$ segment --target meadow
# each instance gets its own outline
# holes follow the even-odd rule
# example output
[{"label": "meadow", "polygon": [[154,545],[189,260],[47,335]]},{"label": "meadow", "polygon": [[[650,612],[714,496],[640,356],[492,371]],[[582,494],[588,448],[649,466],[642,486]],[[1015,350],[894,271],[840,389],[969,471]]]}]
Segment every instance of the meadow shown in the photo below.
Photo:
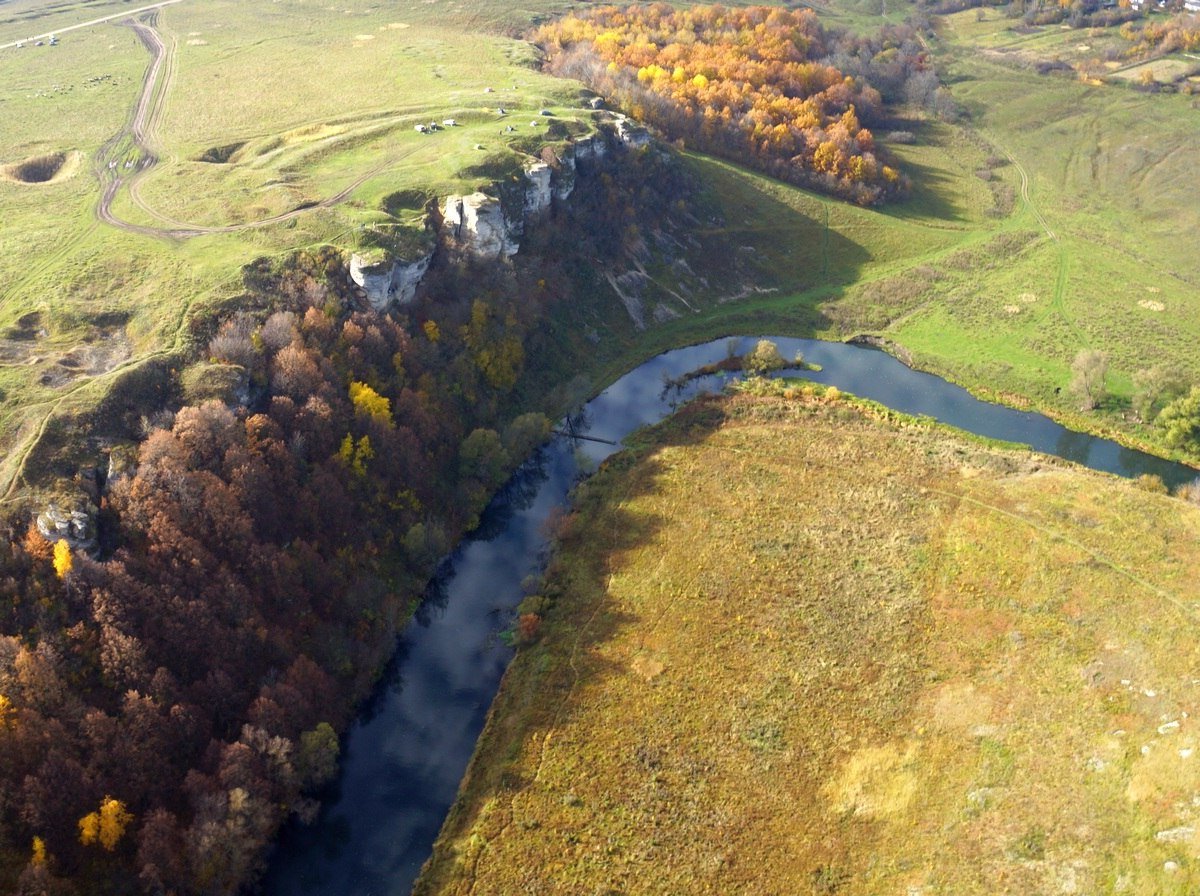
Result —
[{"label": "meadow", "polygon": [[[53,420],[89,412],[122,374],[153,358],[181,359],[193,347],[194,329],[241,293],[241,267],[254,259],[330,243],[354,250],[369,227],[414,225],[417,209],[383,209],[387,198],[405,190],[435,197],[488,184],[470,169],[486,159],[521,159],[507,145],[539,132],[529,124],[545,108],[565,124],[583,116],[577,87],[536,72],[528,45],[500,33],[514,12],[500,4],[487,10],[423,6],[398,13],[351,2],[332,11],[296,1],[251,8],[243,4],[178,2],[156,10],[155,24],[168,52],[153,94],[146,136],[159,162],[113,200],[111,212],[125,229],[97,221],[99,158],[114,158],[117,175],[136,170],[143,157],[128,139],[112,150],[112,137],[127,131],[151,56],[124,19],[61,32],[58,44],[0,49],[0,118],[5,136],[0,166],[0,438],[7,460],[0,470],[0,496],[15,499],[47,470],[24,470],[25,458]],[[122,11],[118,4],[45,6],[6,3],[0,44]],[[21,165],[58,154],[70,157],[74,171],[47,182],[22,182]],[[414,125],[451,118],[459,125],[420,135]],[[165,232],[183,228],[194,232],[181,238]]]},{"label": "meadow", "polygon": [[[554,3],[419,4],[386,10],[352,1],[333,10],[294,0],[253,8],[222,0],[201,5],[182,0],[151,13],[166,56],[150,97],[146,139],[158,162],[117,191],[108,210],[125,229],[96,220],[107,158],[118,174],[137,174],[142,157],[127,134],[151,54],[122,20],[61,32],[57,46],[0,49],[0,118],[7,138],[0,154],[0,414],[0,496],[11,500],[48,472],[69,472],[79,457],[62,458],[51,468],[31,450],[56,419],[86,415],[120,378],[150,359],[181,364],[210,316],[237,300],[245,263],[325,244],[359,249],[372,229],[416,226],[421,198],[488,185],[480,171],[500,159],[516,166],[536,130],[528,122],[544,107],[569,126],[586,127],[578,85],[539,73],[533,49],[515,34],[567,7]],[[1028,60],[1000,52],[1021,45],[1039,59],[1087,46],[1098,52],[1113,35],[1051,28],[1022,36],[996,11],[970,11],[939,18],[931,52],[966,117],[949,123],[899,109],[892,126],[916,134],[915,143],[887,143],[915,184],[911,200],[879,209],[859,209],[700,156],[684,156],[712,213],[697,229],[689,263],[712,283],[676,315],[642,332],[631,326],[598,274],[594,307],[560,310],[562,356],[546,376],[579,372],[566,354],[580,348],[596,361],[584,372],[590,389],[658,349],[739,330],[844,338],[866,331],[897,343],[914,362],[993,397],[1034,405],[1080,425],[1153,446],[1157,435],[1128,412],[1134,372],[1169,363],[1197,381],[1195,291],[1200,274],[1188,237],[1200,222],[1188,197],[1198,149],[1192,100],[1035,73]],[[0,22],[0,44],[114,14],[122,5],[10,1]],[[1089,347],[1110,355],[1110,398],[1096,414],[1080,415],[1066,389],[1072,357]],[[867,30],[910,14],[911,4],[862,2],[817,5],[831,25]],[[57,155],[68,162],[50,182],[24,183],[11,172]],[[447,118],[459,126],[420,135],[414,125]],[[607,338],[597,349],[578,340],[588,326]],[[729,287],[730,245],[736,249],[737,282]],[[672,270],[650,272],[670,288]]]},{"label": "meadow", "polygon": [[817,390],[781,386],[689,406],[610,461],[580,491],[574,513],[556,524],[559,546],[541,583],[522,604],[525,645],[508,671],[460,795],[415,893],[609,892],[770,893],[1188,893],[1198,884],[1195,800],[1198,787],[1194,624],[1200,509],[1124,481],[1030,454],[995,447]]}]

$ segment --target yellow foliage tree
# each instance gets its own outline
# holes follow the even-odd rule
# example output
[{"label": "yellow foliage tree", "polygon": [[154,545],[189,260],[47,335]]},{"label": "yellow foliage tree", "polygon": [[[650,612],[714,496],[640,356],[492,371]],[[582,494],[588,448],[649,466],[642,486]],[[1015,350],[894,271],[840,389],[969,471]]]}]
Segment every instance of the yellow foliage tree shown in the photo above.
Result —
[{"label": "yellow foliage tree", "polygon": [[359,477],[365,477],[367,464],[375,455],[373,447],[368,436],[364,434],[356,443],[351,434],[347,434],[341,442],[338,454],[339,458]]},{"label": "yellow foliage tree", "polygon": [[54,544],[53,562],[54,568],[59,578],[63,580],[72,569],[73,565],[73,558],[71,552],[70,545],[64,540],[59,540]]},{"label": "yellow foliage tree", "polygon": [[47,858],[46,850],[44,840],[40,837],[34,836],[32,842],[32,847],[31,864],[36,867],[45,865]]},{"label": "yellow foliage tree", "polygon": [[90,813],[79,820],[80,841],[84,846],[98,842],[103,849],[112,853],[133,817],[122,802],[107,795],[101,802],[99,811]]},{"label": "yellow foliage tree", "polygon": [[437,343],[440,339],[440,330],[437,324],[434,320],[430,319],[425,321],[423,325],[423,331],[430,342]]},{"label": "yellow foliage tree", "polygon": [[15,710],[13,708],[10,700],[4,695],[0,693],[0,730],[11,727],[14,723]]},{"label": "yellow foliage tree", "polygon": [[385,423],[391,423],[390,400],[384,396],[379,395],[372,387],[365,383],[354,381],[349,385],[349,395],[355,408],[373,418]]}]

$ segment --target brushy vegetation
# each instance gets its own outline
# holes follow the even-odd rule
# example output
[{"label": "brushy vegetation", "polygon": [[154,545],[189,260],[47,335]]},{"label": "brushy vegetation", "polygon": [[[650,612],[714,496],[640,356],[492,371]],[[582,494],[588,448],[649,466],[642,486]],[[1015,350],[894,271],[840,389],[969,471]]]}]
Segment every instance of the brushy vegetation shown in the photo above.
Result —
[{"label": "brushy vegetation", "polygon": [[1194,637],[1200,515],[1195,507],[1125,482],[1030,455],[999,450],[817,390],[779,385],[768,394],[695,402],[605,465],[577,496],[576,511],[557,526],[559,544],[540,592],[522,606],[528,639],[505,679],[462,791],[416,892],[695,892],[876,894],[890,892],[1061,892],[1188,893],[1196,888],[1194,795],[1200,787]]}]

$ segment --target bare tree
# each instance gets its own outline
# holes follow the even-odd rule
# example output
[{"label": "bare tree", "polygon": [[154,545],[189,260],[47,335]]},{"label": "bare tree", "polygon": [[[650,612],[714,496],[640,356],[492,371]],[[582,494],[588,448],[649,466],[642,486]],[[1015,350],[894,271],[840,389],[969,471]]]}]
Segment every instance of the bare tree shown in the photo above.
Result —
[{"label": "bare tree", "polygon": [[1082,410],[1093,410],[1105,396],[1105,382],[1109,363],[1107,354],[1096,349],[1084,349],[1077,354],[1071,366],[1073,376],[1069,387],[1072,394],[1080,399]]}]

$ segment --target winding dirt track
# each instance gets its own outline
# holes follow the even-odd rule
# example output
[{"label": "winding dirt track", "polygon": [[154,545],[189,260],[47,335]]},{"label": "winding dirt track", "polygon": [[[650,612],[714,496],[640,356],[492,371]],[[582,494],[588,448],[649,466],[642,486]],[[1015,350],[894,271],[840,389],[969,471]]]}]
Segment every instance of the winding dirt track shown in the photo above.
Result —
[{"label": "winding dirt track", "polygon": [[[120,24],[131,26],[152,58],[142,81],[141,89],[128,122],[101,147],[96,156],[95,169],[102,189],[95,215],[100,221],[131,233],[173,239],[185,239],[206,234],[229,233],[261,227],[290,220],[315,209],[332,207],[342,202],[363,183],[394,164],[394,159],[367,171],[336,194],[315,202],[306,203],[287,212],[250,222],[218,226],[204,226],[178,221],[156,211],[141,198],[139,188],[141,180],[159,161],[157,128],[163,117],[166,101],[175,71],[176,40],[164,41],[157,28],[158,9],[154,8],[136,19],[127,19]],[[127,187],[134,205],[150,217],[167,226],[159,227],[125,221],[114,213],[112,206],[122,187]],[[136,160],[128,159],[123,151],[131,143],[136,152]]]},{"label": "winding dirt track", "polygon": [[1031,196],[1031,182],[1028,172],[1018,159],[1006,148],[1000,147],[1020,175],[1020,195],[1025,207],[1029,209],[1050,240],[1057,246],[1059,261],[1052,300],[1047,313],[1056,312],[1082,346],[1087,344],[1087,338],[1076,326],[1074,321],[1068,313],[1065,300],[1069,278],[1070,256],[1067,248],[1062,242],[1057,234],[1050,226]]},{"label": "winding dirt track", "polygon": [[[137,100],[126,124],[98,150],[93,164],[102,192],[94,214],[98,221],[125,231],[158,238],[181,239],[207,234],[236,232],[289,220],[317,208],[329,208],[342,202],[364,182],[395,164],[405,153],[367,171],[335,195],[259,221],[215,227],[207,227],[175,221],[150,208],[137,193],[137,184],[159,161],[157,126],[161,122],[175,69],[175,39],[164,40],[157,28],[158,9],[181,0],[169,0],[133,11],[134,19],[127,13],[101,18],[56,32],[118,20],[133,29],[151,57]],[[184,331],[191,304],[190,298],[181,307],[175,346],[136,356],[97,376],[83,379],[52,399],[27,406],[31,416],[21,425],[16,444],[9,446],[8,456],[0,466],[0,505],[20,500],[28,461],[57,412],[67,400],[100,381],[115,378],[149,359],[168,356],[178,347],[179,337]],[[146,214],[170,226],[156,227],[121,220],[111,208],[122,187],[129,187],[132,202]],[[83,238],[76,234],[53,255],[54,260],[63,257],[69,247]],[[7,301],[16,291],[10,288],[2,300]],[[124,167],[125,161],[133,162],[128,170]]]},{"label": "winding dirt track", "polygon": [[139,15],[144,12],[181,2],[183,0],[163,0],[160,2],[131,11],[124,11],[84,22],[59,28],[53,31],[10,42],[5,44],[0,44],[0,50],[11,48],[26,43],[59,35],[64,33],[105,23],[118,19],[123,19]]}]

